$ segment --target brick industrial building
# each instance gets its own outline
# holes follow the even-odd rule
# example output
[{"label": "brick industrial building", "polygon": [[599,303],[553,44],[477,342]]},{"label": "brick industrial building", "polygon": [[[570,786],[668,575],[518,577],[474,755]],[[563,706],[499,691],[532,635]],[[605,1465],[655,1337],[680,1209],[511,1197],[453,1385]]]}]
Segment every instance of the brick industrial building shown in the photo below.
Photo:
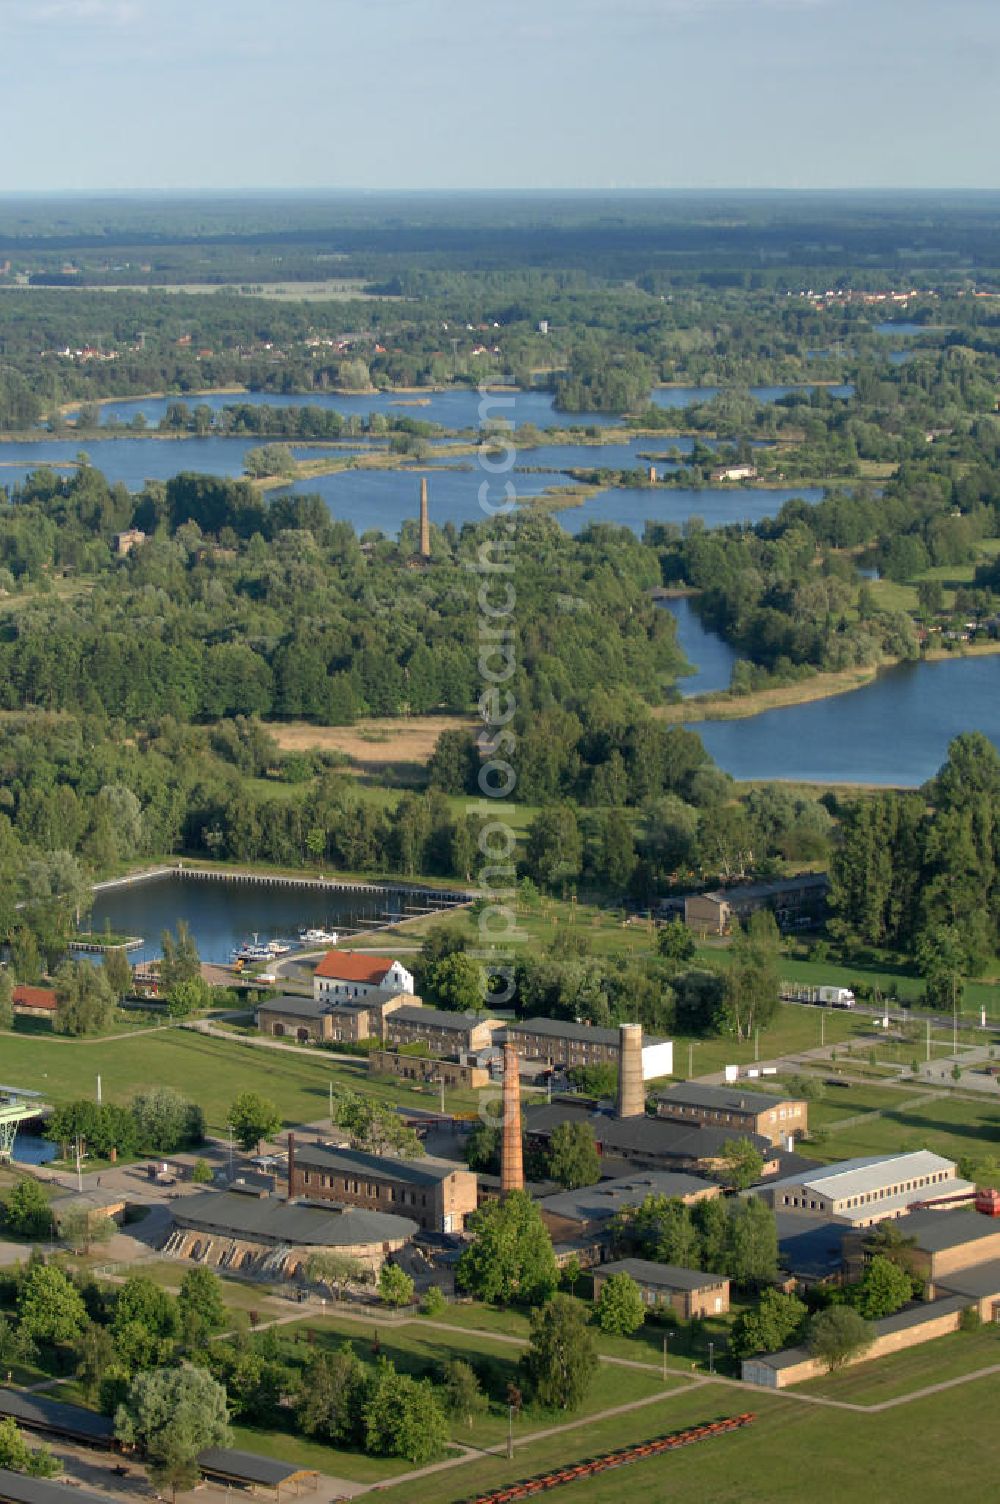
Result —
[{"label": "brick industrial building", "polygon": [[[504,1040],[514,1045],[521,1058],[566,1068],[576,1066],[611,1065],[618,1068],[621,1050],[621,1028],[604,1028],[575,1023],[565,1020],[536,1017],[507,1025]],[[673,1046],[671,1041],[647,1037],[642,1040],[642,1080],[671,1075],[673,1067]]]},{"label": "brick industrial building", "polygon": [[735,1134],[759,1135],[766,1138],[776,1147],[781,1147],[789,1137],[804,1134],[808,1126],[808,1107],[805,1101],[745,1090],[741,1085],[707,1086],[694,1081],[673,1086],[656,1098],[657,1117],[691,1124],[695,1123],[728,1128]]},{"label": "brick industrial building", "polygon": [[755,913],[764,910],[772,912],[782,932],[811,927],[826,915],[829,880],[825,873],[804,873],[792,878],[734,885],[728,888],[689,896],[684,900],[684,920],[686,925],[698,934],[724,935],[730,932],[734,921],[743,924]]},{"label": "brick industrial building", "polygon": [[389,1158],[358,1150],[322,1145],[298,1145],[290,1135],[288,1169],[290,1199],[302,1195],[313,1201],[329,1201],[350,1207],[360,1207],[410,1218],[423,1230],[444,1233],[462,1232],[466,1217],[477,1208],[476,1174],[449,1163],[425,1159],[406,1160]]}]

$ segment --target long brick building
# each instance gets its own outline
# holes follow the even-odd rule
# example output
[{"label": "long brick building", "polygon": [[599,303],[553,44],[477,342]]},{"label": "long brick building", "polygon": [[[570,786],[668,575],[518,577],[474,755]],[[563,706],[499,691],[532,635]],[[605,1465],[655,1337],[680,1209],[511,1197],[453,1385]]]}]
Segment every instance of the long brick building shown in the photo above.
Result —
[{"label": "long brick building", "polygon": [[312,1201],[332,1201],[344,1206],[365,1208],[413,1219],[423,1230],[447,1233],[462,1232],[466,1216],[477,1208],[477,1184],[474,1172],[426,1158],[411,1160],[393,1159],[358,1150],[321,1145],[294,1145],[289,1154],[289,1198],[306,1197]]}]

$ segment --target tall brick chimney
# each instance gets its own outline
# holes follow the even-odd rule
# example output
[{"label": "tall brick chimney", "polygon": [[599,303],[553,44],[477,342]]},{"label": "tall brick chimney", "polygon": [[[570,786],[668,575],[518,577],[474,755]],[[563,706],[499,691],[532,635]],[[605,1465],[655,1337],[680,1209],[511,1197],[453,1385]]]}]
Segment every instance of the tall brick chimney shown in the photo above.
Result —
[{"label": "tall brick chimney", "polygon": [[629,1118],[645,1115],[645,1096],[643,1080],[642,1049],[642,1028],[640,1024],[620,1024],[619,1034],[618,1092],[617,1113],[619,1118]]},{"label": "tall brick chimney", "polygon": [[429,524],[428,495],[428,484],[425,476],[421,479],[420,494],[420,530],[419,553],[424,559],[429,559],[431,554]]},{"label": "tall brick chimney", "polygon": [[511,1191],[524,1189],[520,1108],[519,1060],[515,1046],[507,1042],[503,1048],[503,1075],[501,1165],[501,1195],[505,1196]]},{"label": "tall brick chimney", "polygon": [[292,1201],[297,1193],[294,1182],[296,1172],[295,1155],[295,1136],[293,1132],[288,1133],[288,1162],[287,1166],[288,1188],[288,1199]]}]

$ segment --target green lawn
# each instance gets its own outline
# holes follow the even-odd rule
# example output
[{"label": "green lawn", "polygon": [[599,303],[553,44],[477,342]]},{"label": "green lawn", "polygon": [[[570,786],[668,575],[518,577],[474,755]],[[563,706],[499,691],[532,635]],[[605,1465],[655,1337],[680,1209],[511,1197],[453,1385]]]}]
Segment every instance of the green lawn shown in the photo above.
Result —
[{"label": "green lawn", "polygon": [[[456,1357],[474,1364],[493,1403],[487,1413],[477,1419],[471,1429],[462,1420],[451,1423],[453,1440],[480,1448],[504,1442],[507,1432],[506,1388],[516,1378],[520,1349],[493,1339],[480,1330],[445,1332],[417,1319],[397,1326],[375,1312],[369,1323],[334,1317],[319,1317],[277,1329],[283,1360],[298,1367],[317,1349],[335,1348],[348,1339],[361,1359],[373,1363],[377,1352],[414,1377],[434,1377],[440,1365]],[[380,1479],[408,1469],[405,1463],[370,1458],[317,1443],[304,1442],[290,1433],[240,1428],[246,1444],[266,1454],[296,1460],[310,1458],[304,1465],[317,1467],[323,1472],[364,1482]],[[661,1394],[666,1386],[658,1374],[602,1365],[580,1410],[568,1418],[528,1404],[515,1422],[515,1437],[570,1419],[583,1419],[609,1407]],[[676,1374],[667,1381],[667,1388],[684,1383]]]},{"label": "green lawn", "polygon": [[[368,1081],[366,1063],[333,1062],[318,1050],[315,1055],[263,1049],[238,1041],[212,1039],[187,1030],[171,1029],[152,1034],[90,1043],[85,1041],[5,1037],[2,1046],[4,1078],[19,1086],[39,1091],[52,1103],[94,1094],[96,1074],[101,1073],[104,1101],[121,1102],[141,1089],[170,1084],[202,1106],[210,1129],[223,1131],[232,1099],[240,1091],[258,1091],[276,1103],[286,1123],[294,1124],[323,1118],[328,1111],[329,1087],[355,1089],[387,1102],[426,1107],[432,1098],[395,1083],[392,1087]],[[456,1091],[448,1093],[448,1105],[459,1110],[475,1105],[474,1093]]]},{"label": "green lawn", "polygon": [[875,1404],[984,1369],[1000,1362],[1000,1329],[994,1326],[986,1326],[973,1332],[956,1332],[907,1350],[852,1367],[797,1386],[796,1392],[816,1394],[860,1404]]},{"label": "green lawn", "polygon": [[[947,1093],[935,1094],[932,1100],[921,1105],[906,1106],[907,1102],[927,1093],[917,1083],[908,1089],[891,1095],[889,1103],[881,1109],[880,1115],[830,1133],[824,1143],[807,1145],[807,1152],[825,1160],[836,1160],[866,1155],[924,1149],[949,1157],[996,1155],[1000,1152],[1000,1115],[995,1099],[969,1100]],[[825,1101],[810,1107],[810,1122],[822,1127],[826,1113],[836,1113],[840,1104],[835,1107]],[[841,1094],[850,1101],[847,1091]]]},{"label": "green lawn", "polygon": [[575,1504],[660,1504],[666,1501],[694,1500],[701,1504],[839,1504],[851,1498],[863,1504],[936,1504],[957,1494],[965,1504],[993,1504],[997,1486],[989,1462],[992,1452],[990,1416],[1000,1397],[1000,1380],[995,1376],[873,1416],[812,1405],[759,1390],[712,1387],[667,1396],[662,1403],[521,1449],[511,1463],[498,1459],[452,1469],[380,1493],[386,1504],[456,1504],[483,1491],[673,1430],[748,1411],[757,1417],[744,1430],[573,1484],[567,1496]]}]

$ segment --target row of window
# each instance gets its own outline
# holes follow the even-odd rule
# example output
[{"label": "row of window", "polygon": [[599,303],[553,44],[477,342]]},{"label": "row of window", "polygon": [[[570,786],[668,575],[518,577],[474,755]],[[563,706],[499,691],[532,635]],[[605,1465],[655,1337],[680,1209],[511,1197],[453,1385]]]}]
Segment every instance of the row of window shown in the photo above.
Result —
[{"label": "row of window", "polygon": [[[342,1188],[346,1194],[365,1195],[371,1199],[383,1199],[404,1205],[427,1207],[427,1194],[401,1189],[397,1192],[395,1187],[344,1178]],[[319,1187],[335,1191],[341,1187],[338,1179],[326,1173],[319,1173],[314,1176],[308,1171],[303,1172],[303,1181],[305,1185],[315,1184]]]}]

